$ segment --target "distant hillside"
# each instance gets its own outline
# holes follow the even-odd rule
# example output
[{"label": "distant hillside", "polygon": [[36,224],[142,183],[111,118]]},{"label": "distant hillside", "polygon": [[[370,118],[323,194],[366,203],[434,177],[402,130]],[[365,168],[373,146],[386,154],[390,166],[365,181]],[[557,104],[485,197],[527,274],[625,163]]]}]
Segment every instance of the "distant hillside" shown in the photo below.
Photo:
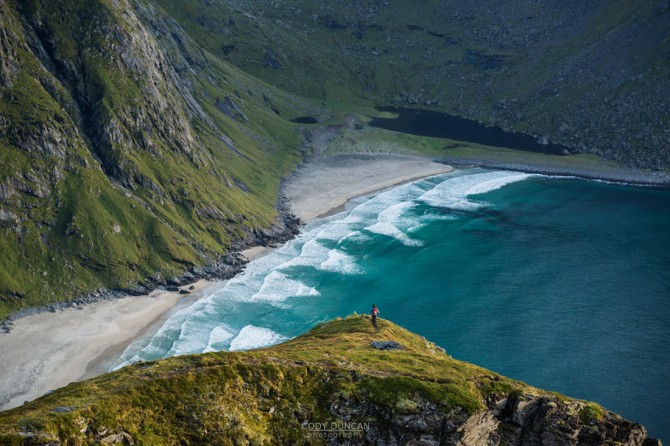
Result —
[{"label": "distant hillside", "polygon": [[[204,444],[211,445],[256,444],[382,444],[415,445],[451,444],[474,445],[604,444],[641,445],[646,438],[646,430],[594,404],[543,391],[454,359],[432,343],[387,321],[380,321],[380,329],[376,332],[367,317],[353,316],[321,324],[304,335],[274,347],[246,352],[228,352],[170,358],[152,363],[139,363],[86,382],[73,384],[19,408],[0,413],[0,441],[4,444]],[[400,350],[380,350],[373,347],[372,341],[390,341],[400,344]]]},{"label": "distant hillside", "polygon": [[670,2],[663,0],[534,1],[528,0],[493,2],[488,0],[407,2],[398,0],[338,1],[193,0],[185,3],[157,0],[200,44],[219,57],[252,74],[292,92],[320,99],[346,101],[365,98],[379,105],[396,105],[440,110],[527,133],[630,165],[654,169],[670,169],[670,52]]}]

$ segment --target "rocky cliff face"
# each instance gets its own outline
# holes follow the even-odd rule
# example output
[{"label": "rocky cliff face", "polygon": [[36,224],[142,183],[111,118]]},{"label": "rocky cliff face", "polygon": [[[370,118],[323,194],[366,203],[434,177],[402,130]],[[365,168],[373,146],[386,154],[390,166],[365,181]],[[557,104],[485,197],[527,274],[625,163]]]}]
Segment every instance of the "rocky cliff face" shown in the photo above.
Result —
[{"label": "rocky cliff face", "polygon": [[670,64],[669,55],[670,5],[666,0],[624,1],[515,1],[495,4],[487,0],[426,2],[408,7],[407,2],[380,0],[362,2],[256,1],[198,2],[191,7],[158,1],[213,53],[262,78],[302,94],[320,98],[366,98],[379,105],[387,104],[440,110],[527,133],[586,152],[595,153],[628,165],[656,169],[670,168],[670,123],[668,95]]},{"label": "rocky cliff face", "polygon": [[[0,245],[4,254],[0,260],[0,319],[14,310],[79,296],[103,288],[139,290],[204,265],[218,263],[234,241],[246,239],[270,225],[277,216],[276,200],[280,178],[298,161],[299,133],[262,101],[299,109],[302,103],[259,82],[206,53],[184,33],[180,26],[151,1],[19,1],[1,0],[0,5]],[[221,102],[238,111],[236,116],[216,106]]]},{"label": "rocky cliff face", "polygon": [[596,445],[614,444],[629,445],[643,445],[646,439],[645,430],[610,413],[601,413],[600,417],[588,418],[585,414],[594,406],[572,401],[562,401],[555,397],[526,394],[512,394],[488,402],[485,410],[469,415],[462,412],[441,413],[437,405],[420,397],[415,397],[405,403],[408,407],[394,413],[387,408],[366,402],[339,401],[331,406],[331,412],[351,423],[365,425],[366,418],[359,414],[377,415],[387,423],[382,426],[369,422],[364,436],[358,442],[331,441],[331,444],[365,444],[369,442],[386,445],[398,444],[439,445]]},{"label": "rocky cliff face", "polygon": [[[436,345],[385,320],[376,331],[367,317],[353,316],[325,323],[302,336],[271,348],[249,352],[219,353],[173,358],[149,364],[138,364],[87,382],[72,385],[11,411],[0,413],[0,441],[10,444],[205,444],[479,445],[642,445],[647,441],[645,429],[593,404],[542,391],[452,358]],[[380,350],[372,346],[374,341],[397,341],[403,348]]]}]

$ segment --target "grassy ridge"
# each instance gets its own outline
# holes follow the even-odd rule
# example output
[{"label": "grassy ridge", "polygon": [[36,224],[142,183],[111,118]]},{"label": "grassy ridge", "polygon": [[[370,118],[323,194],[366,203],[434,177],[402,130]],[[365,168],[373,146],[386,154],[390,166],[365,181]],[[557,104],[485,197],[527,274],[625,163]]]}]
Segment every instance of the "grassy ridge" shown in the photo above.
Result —
[{"label": "grassy ridge", "polygon": [[[523,443],[530,433],[562,443],[570,439],[589,444],[641,443],[645,430],[593,404],[542,391],[470,364],[453,359],[433,343],[386,320],[379,321],[379,330],[374,330],[367,316],[354,315],[320,324],[306,334],[274,347],[243,352],[225,352],[176,357],[149,363],[139,363],[85,382],[74,383],[19,408],[0,413],[0,442],[10,445],[52,441],[70,445],[108,443],[114,441],[156,445],[171,444],[328,444],[328,438],[312,436],[313,431],[344,423],[364,439],[407,442],[412,439],[441,438],[453,443],[465,436],[475,435],[481,439],[490,434],[491,422],[501,422],[493,435],[512,444]],[[372,348],[371,341],[390,340],[400,343],[405,349],[389,351]]]}]

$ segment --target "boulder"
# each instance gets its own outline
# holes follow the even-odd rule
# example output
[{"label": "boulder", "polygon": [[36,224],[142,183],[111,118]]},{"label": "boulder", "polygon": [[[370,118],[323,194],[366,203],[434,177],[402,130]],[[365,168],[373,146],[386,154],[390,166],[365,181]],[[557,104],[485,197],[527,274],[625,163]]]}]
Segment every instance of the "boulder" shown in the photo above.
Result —
[{"label": "boulder", "polygon": [[388,340],[386,341],[375,341],[371,342],[371,346],[374,348],[382,350],[404,350],[404,347],[399,343],[395,341],[392,341]]}]

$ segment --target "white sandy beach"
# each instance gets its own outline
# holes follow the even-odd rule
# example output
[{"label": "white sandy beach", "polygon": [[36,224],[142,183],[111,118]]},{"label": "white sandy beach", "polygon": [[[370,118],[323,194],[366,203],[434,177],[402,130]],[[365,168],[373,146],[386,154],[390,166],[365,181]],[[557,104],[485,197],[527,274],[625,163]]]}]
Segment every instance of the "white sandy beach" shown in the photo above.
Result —
[{"label": "white sandy beach", "polygon": [[[114,361],[133,340],[152,330],[156,330],[180,302],[193,301],[209,282],[202,280],[194,284],[195,288],[189,298],[174,292],[156,291],[146,296],[131,297],[96,303],[80,309],[71,309],[26,317],[14,322],[14,327],[10,334],[0,334],[0,411],[12,408],[72,382],[97,376],[107,371]],[[425,158],[388,155],[338,155],[333,157],[316,159],[301,167],[288,183],[285,191],[294,213],[305,221],[341,210],[348,200],[417,179],[451,171],[450,166],[433,162]],[[259,247],[242,252],[249,260],[264,255],[269,249]]]},{"label": "white sandy beach", "polygon": [[189,295],[181,295],[177,292],[155,291],[149,295],[130,297],[100,302],[77,309],[71,308],[53,313],[43,313],[26,317],[15,322],[10,334],[0,334],[0,408],[4,410],[17,406],[70,383],[105,373],[130,342],[143,334],[146,329],[163,321],[172,308],[185,299],[193,301],[210,282],[201,280],[193,284],[194,288]]},{"label": "white sandy beach", "polygon": [[299,169],[294,177],[288,181],[285,190],[293,212],[304,221],[328,215],[343,209],[346,202],[355,197],[371,194],[377,191],[430,176],[453,171],[452,167],[420,157],[378,154],[372,155],[353,155],[343,154],[314,160]]}]

